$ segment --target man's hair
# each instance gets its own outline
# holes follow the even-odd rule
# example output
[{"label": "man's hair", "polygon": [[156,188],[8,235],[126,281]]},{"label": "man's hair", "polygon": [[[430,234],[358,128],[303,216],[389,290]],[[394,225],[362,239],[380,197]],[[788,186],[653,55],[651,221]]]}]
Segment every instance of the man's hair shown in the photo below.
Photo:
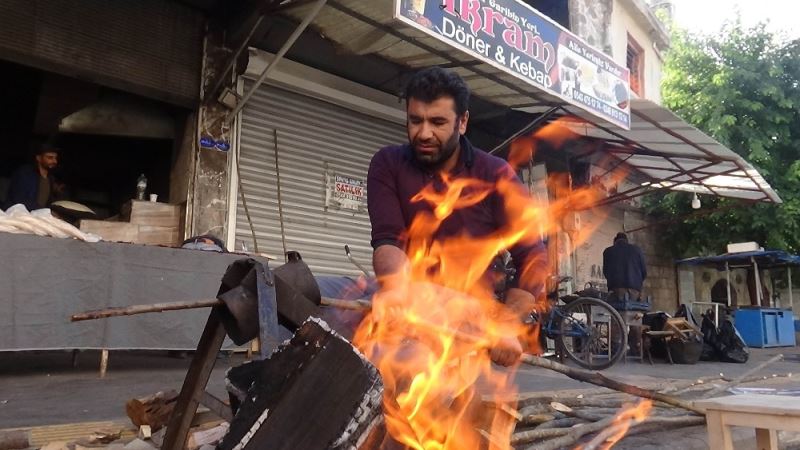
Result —
[{"label": "man's hair", "polygon": [[613,242],[615,243],[620,240],[624,240],[627,241],[627,235],[623,232],[618,232],[614,238]]},{"label": "man's hair", "polygon": [[454,99],[456,114],[460,117],[468,110],[470,94],[469,88],[461,77],[456,73],[447,71],[438,67],[431,67],[419,71],[415,73],[406,85],[405,94],[406,101],[412,98],[428,103],[432,102],[443,96],[448,96]]},{"label": "man's hair", "polygon": [[47,153],[60,153],[60,149],[55,145],[51,143],[43,143],[36,147],[34,152],[34,156],[38,156]]}]

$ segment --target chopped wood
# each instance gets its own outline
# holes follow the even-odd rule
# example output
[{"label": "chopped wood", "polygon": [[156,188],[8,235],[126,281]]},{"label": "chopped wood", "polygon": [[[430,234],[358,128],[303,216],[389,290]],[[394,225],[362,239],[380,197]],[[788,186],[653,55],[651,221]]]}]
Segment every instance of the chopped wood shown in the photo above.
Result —
[{"label": "chopped wood", "polygon": [[145,397],[130,399],[126,404],[126,413],[136,427],[140,427],[145,425],[150,427],[151,432],[157,431],[167,424],[177,401],[178,393],[174,390],[160,391]]},{"label": "chopped wood", "polygon": [[105,444],[118,440],[122,434],[122,430],[99,430],[93,432],[88,439],[89,443],[94,444],[100,443]]},{"label": "chopped wood", "polygon": [[711,390],[701,397],[704,398],[708,398],[713,397],[725,391],[730,388],[742,383],[745,379],[762,370],[768,366],[783,359],[783,354],[778,354],[747,371],[729,382],[716,387]]},{"label": "chopped wood", "polygon": [[229,370],[226,383],[236,396],[241,392],[245,392],[228,433],[218,446],[220,450],[248,450],[265,448],[283,450],[306,448],[357,449],[383,439],[383,385],[376,368],[363,358],[349,342],[334,332],[322,320],[311,318],[301,325],[291,339],[282,345],[266,360],[252,362]]},{"label": "chopped wood", "polygon": [[10,450],[25,449],[30,446],[30,433],[26,430],[13,430],[9,431],[0,431],[0,450]]},{"label": "chopped wood", "polygon": [[606,377],[600,373],[570,367],[559,363],[535,356],[526,354],[521,357],[521,361],[527,364],[550,369],[563,374],[571,378],[620,391],[640,397],[659,401],[691,411],[701,414],[706,413],[700,408],[696,407],[690,402],[657,392],[648,390],[632,385],[620,382]]},{"label": "chopped wood", "polygon": [[585,420],[579,418],[573,417],[562,417],[551,421],[542,423],[534,428],[536,429],[559,428],[564,428],[571,427],[578,424],[585,423]]},{"label": "chopped wood", "polygon": [[204,445],[214,445],[220,441],[227,433],[230,425],[226,422],[224,422],[212,427],[197,427],[190,430],[186,446],[187,450],[194,450]]},{"label": "chopped wood", "polygon": [[141,425],[139,428],[137,435],[138,438],[144,440],[150,440],[152,436],[152,430],[150,426],[148,425]]},{"label": "chopped wood", "polygon": [[[613,416],[597,422],[577,427],[571,428],[568,433],[556,439],[544,442],[528,448],[527,450],[554,450],[562,448],[570,448],[583,436],[603,430],[612,425],[617,418]],[[631,424],[631,430],[646,425],[652,425],[662,427],[691,426],[705,423],[705,418],[700,416],[658,417],[654,416],[650,416],[641,422]],[[633,432],[629,430],[629,435]]]},{"label": "chopped wood", "polygon": [[536,425],[554,420],[556,420],[556,416],[551,414],[529,414],[527,415],[523,415],[519,421],[519,425]]},{"label": "chopped wood", "polygon": [[539,429],[519,432],[512,434],[510,443],[513,446],[530,443],[538,440],[562,436],[569,432],[569,428],[548,428],[546,429]]}]

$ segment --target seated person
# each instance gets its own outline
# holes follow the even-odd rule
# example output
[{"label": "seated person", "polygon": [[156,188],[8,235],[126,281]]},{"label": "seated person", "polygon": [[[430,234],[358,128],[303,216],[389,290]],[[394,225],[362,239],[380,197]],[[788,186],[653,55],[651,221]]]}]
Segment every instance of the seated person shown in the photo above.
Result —
[{"label": "seated person", "polygon": [[53,172],[58,165],[58,155],[59,149],[49,144],[44,144],[37,149],[35,156],[35,164],[22,166],[13,173],[9,185],[5,208],[6,209],[16,204],[22,204],[30,211],[48,207],[54,201],[63,196],[64,186],[56,181],[53,176]]}]

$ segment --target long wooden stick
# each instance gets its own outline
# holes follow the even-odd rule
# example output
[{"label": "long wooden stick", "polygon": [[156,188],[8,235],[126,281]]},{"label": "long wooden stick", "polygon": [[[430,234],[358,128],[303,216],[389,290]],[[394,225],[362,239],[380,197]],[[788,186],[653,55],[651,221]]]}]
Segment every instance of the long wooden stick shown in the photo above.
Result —
[{"label": "long wooden stick", "polygon": [[[568,433],[556,439],[537,444],[526,449],[527,450],[554,450],[564,448],[570,448],[583,436],[603,430],[612,425],[617,418],[616,416],[612,416],[601,421],[569,429]],[[651,416],[646,418],[643,422],[633,424],[631,428],[651,424],[658,424],[665,427],[674,426],[679,426],[698,425],[704,423],[704,418],[695,416],[673,417],[655,417]]]},{"label": "long wooden stick", "polygon": [[179,302],[136,305],[121,307],[115,307],[88,311],[71,316],[71,322],[132,315],[156,312],[200,308],[211,307],[225,304],[221,301],[216,299],[204,299],[202,300]]},{"label": "long wooden stick", "polygon": [[729,382],[723,384],[714,388],[702,396],[702,398],[708,398],[713,397],[741,383],[750,376],[772,364],[783,359],[783,354],[778,354],[766,361],[765,361],[749,370]]},{"label": "long wooden stick", "polygon": [[[70,316],[72,322],[107,318],[157,312],[211,307],[225,305],[222,301],[215,299],[204,299],[191,301],[152,304],[134,305],[122,307],[114,307],[88,311]],[[322,305],[351,310],[362,311],[369,311],[371,308],[371,302],[363,300],[350,300],[321,297],[321,303]]]},{"label": "long wooden stick", "polygon": [[570,367],[560,363],[532,355],[525,354],[520,358],[521,362],[534,366],[543,367],[563,374],[576,380],[586,382],[644,398],[655,400],[701,414],[705,414],[704,410],[695,406],[690,402],[657,392],[640,388],[636,386],[620,382],[606,377],[600,373]]}]

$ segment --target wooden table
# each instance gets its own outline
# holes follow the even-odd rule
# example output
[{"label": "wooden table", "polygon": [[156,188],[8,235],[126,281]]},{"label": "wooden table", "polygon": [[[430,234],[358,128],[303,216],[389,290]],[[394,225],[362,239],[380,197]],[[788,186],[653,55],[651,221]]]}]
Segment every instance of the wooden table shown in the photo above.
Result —
[{"label": "wooden table", "polygon": [[752,427],[756,429],[757,449],[778,450],[777,430],[800,432],[800,401],[795,397],[771,395],[747,394],[717,398],[696,402],[695,405],[706,409],[709,448],[716,450],[728,450],[733,449],[730,427],[735,426]]}]

